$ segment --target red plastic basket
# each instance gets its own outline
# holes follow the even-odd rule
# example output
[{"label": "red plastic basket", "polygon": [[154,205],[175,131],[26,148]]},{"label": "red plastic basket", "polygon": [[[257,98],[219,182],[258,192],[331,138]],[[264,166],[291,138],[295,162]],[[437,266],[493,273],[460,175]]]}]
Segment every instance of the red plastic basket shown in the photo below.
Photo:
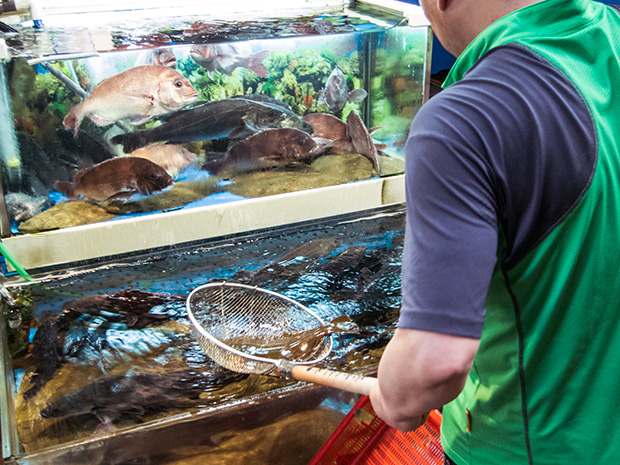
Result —
[{"label": "red plastic basket", "polygon": [[432,411],[426,423],[414,431],[403,433],[389,426],[374,413],[368,396],[362,396],[308,465],[400,465],[404,464],[427,465],[442,465],[444,455],[440,440],[441,413],[436,410]]}]

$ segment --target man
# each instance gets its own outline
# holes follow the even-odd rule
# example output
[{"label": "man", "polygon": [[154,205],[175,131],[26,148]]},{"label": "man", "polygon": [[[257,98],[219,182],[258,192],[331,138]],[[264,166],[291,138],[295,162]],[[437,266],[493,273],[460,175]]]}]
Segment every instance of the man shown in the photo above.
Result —
[{"label": "man", "polygon": [[422,423],[429,409],[443,407],[442,443],[450,464],[565,464],[620,463],[620,277],[620,16],[618,9],[587,0],[420,0],[435,33],[446,49],[458,57],[444,84],[444,90],[427,102],[415,117],[407,143],[406,176],[407,219],[402,282],[403,298],[399,325],[382,358],[371,400],[376,413],[397,429],[412,430]]}]

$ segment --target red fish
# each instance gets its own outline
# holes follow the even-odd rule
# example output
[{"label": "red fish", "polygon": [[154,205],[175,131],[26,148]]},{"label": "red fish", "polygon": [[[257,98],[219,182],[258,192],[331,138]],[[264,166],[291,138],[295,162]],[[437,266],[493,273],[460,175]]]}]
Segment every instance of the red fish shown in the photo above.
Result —
[{"label": "red fish", "polygon": [[250,136],[231,146],[226,153],[225,158],[206,163],[202,168],[213,174],[217,174],[225,168],[231,167],[238,171],[251,171],[279,167],[295,162],[308,160],[313,155],[317,145],[310,135],[303,131],[292,128],[280,128],[276,129],[266,129]]},{"label": "red fish", "polygon": [[237,47],[231,44],[207,44],[203,45],[196,45],[191,48],[190,55],[194,61],[206,70],[211,79],[216,71],[223,74],[231,75],[236,68],[241,67],[248,69],[258,75],[265,78],[269,76],[269,72],[262,62],[270,52],[265,50],[249,54],[241,54]]},{"label": "red fish", "polygon": [[191,163],[196,160],[196,155],[183,147],[179,145],[158,144],[140,148],[132,152],[130,156],[144,158],[150,160],[162,167],[174,178],[187,166]]},{"label": "red fish", "polygon": [[328,113],[310,113],[302,117],[305,121],[310,123],[314,129],[312,136],[335,140],[347,138],[347,134],[346,123],[339,118]]},{"label": "red fish", "polygon": [[83,118],[88,117],[98,126],[105,126],[125,118],[131,118],[132,124],[140,124],[155,116],[164,114],[181,108],[197,99],[197,92],[190,82],[177,71],[167,66],[145,65],[132,68],[106,79],[99,83],[83,101],[72,108],[63,121],[65,128],[72,128],[76,134]]},{"label": "red fish", "polygon": [[160,193],[173,187],[174,183],[172,178],[163,168],[151,161],[144,158],[134,157],[121,157],[107,160],[91,167],[80,170],[76,173],[72,182],[56,181],[55,188],[71,199],[75,199],[81,196],[94,201],[118,201],[122,202],[136,199],[142,196],[147,196]]},{"label": "red fish", "polygon": [[347,119],[347,123],[332,115],[327,113],[311,113],[304,116],[303,119],[312,125],[314,129],[313,135],[320,148],[314,151],[317,155],[334,154],[359,153],[369,158],[378,174],[381,174],[380,167],[378,161],[378,151],[387,148],[385,144],[372,142],[370,136],[378,127],[368,130],[357,113],[351,112]]}]

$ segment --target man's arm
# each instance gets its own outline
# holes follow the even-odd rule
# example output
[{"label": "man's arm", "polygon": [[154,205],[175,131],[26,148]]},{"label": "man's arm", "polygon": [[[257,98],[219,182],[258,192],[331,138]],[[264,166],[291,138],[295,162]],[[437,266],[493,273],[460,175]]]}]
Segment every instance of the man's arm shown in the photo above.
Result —
[{"label": "man's arm", "polygon": [[456,397],[463,388],[479,345],[478,339],[424,331],[405,329],[397,329],[392,339],[387,346],[379,364],[378,375],[378,382],[373,388],[370,395],[373,408],[379,417],[398,430],[407,431],[415,429],[423,423],[428,412],[435,408],[439,408]]}]

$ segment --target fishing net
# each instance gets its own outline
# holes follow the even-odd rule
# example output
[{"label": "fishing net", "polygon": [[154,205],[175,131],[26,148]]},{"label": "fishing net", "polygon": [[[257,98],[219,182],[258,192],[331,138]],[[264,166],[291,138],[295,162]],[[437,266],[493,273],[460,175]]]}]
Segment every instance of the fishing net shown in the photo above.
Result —
[{"label": "fishing net", "polygon": [[280,360],[286,360],[299,365],[308,365],[316,363],[328,356],[332,349],[333,342],[331,337],[316,338],[312,350],[289,350],[298,345],[301,335],[326,324],[321,318],[305,306],[283,295],[261,288],[236,283],[220,282],[207,284],[194,289],[187,299],[187,312],[196,338],[204,352],[216,363],[230,370],[241,373],[258,374],[269,374],[274,370]]}]

